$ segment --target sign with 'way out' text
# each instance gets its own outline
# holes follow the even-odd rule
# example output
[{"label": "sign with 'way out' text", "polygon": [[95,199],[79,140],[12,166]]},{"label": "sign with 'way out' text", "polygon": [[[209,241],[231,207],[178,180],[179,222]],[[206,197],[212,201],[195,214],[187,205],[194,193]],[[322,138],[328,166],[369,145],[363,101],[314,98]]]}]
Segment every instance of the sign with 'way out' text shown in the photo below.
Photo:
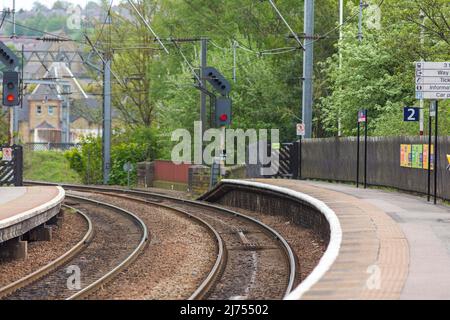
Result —
[{"label": "sign with 'way out' text", "polygon": [[450,62],[416,62],[416,76],[415,80],[416,88],[416,99],[424,99],[437,100],[450,99]]}]

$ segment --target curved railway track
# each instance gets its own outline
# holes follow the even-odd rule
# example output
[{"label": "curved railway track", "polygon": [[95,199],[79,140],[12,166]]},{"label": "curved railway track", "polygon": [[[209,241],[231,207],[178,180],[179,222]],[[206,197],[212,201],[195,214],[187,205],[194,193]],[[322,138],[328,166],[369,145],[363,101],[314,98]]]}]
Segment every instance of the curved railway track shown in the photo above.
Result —
[{"label": "curved railway track", "polygon": [[[296,258],[288,243],[282,238],[278,232],[257,220],[234,211],[207,203],[177,198],[166,195],[141,191],[112,188],[75,185],[61,185],[68,191],[72,190],[88,193],[95,197],[95,194],[111,197],[117,197],[131,201],[136,201],[177,211],[195,219],[206,226],[217,239],[218,251],[217,259],[211,271],[204,281],[192,295],[189,299],[281,299],[292,290],[296,280]],[[43,183],[26,182],[30,184],[45,184]]]},{"label": "curved railway track", "polygon": [[[119,272],[128,266],[139,254],[144,248],[148,239],[148,232],[145,223],[133,213],[113,205],[82,197],[66,195],[66,202],[72,202],[70,208],[75,209],[89,221],[89,231],[81,242],[64,255],[36,272],[5,287],[0,289],[0,296],[10,300],[57,299],[62,300],[83,299],[110,280]],[[77,278],[79,269],[79,281]]]}]

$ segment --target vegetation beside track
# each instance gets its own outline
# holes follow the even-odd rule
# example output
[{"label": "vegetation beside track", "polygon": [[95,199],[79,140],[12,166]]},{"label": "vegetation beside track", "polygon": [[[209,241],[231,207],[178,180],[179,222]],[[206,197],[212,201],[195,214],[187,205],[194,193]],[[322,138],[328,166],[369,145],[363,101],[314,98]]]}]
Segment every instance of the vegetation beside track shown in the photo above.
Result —
[{"label": "vegetation beside track", "polygon": [[79,183],[81,182],[81,178],[76,171],[70,168],[69,161],[64,156],[63,152],[53,151],[24,151],[24,179],[30,180],[54,182]]}]

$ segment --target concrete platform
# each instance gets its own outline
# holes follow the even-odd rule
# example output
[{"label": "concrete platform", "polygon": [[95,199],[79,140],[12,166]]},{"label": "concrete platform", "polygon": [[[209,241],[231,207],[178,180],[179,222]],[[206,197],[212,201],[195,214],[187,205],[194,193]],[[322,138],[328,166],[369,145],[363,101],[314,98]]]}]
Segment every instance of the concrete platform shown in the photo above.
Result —
[{"label": "concrete platform", "polygon": [[37,187],[0,187],[0,244],[9,240],[20,237],[29,231],[45,223],[59,213],[61,205],[64,199],[65,193],[61,187],[51,186],[41,186]]},{"label": "concrete platform", "polygon": [[[236,187],[240,184],[269,190],[273,193],[285,194],[307,202],[317,209],[317,215],[327,213],[326,217],[331,229],[330,242],[324,256],[312,274],[301,283],[288,298],[293,299],[450,299],[450,208],[446,206],[435,206],[426,202],[426,199],[406,194],[370,189],[357,189],[348,185],[318,182],[278,179],[257,179],[255,180],[223,180],[218,188],[230,191],[224,185],[230,184]],[[243,198],[248,202],[249,198]]]}]

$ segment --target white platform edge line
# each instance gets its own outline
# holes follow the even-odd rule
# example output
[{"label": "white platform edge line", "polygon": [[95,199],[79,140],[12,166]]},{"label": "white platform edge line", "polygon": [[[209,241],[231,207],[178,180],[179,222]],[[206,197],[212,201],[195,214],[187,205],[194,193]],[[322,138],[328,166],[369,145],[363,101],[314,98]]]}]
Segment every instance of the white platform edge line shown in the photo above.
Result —
[{"label": "white platform edge line", "polygon": [[286,300],[298,300],[320,280],[331,267],[338,256],[341,245],[342,237],[342,231],[339,220],[335,212],[331,209],[323,202],[309,195],[283,187],[276,186],[269,184],[258,182],[245,180],[223,179],[221,183],[235,184],[255,187],[285,194],[306,202],[313,206],[323,214],[327,220],[330,226],[330,236],[329,243],[325,252],[321,258],[318,264],[310,274],[291,293],[284,298]]},{"label": "white platform edge line", "polygon": [[5,219],[0,222],[0,229],[2,229],[21,222],[31,218],[52,208],[53,208],[62,203],[65,197],[65,192],[63,188],[59,186],[55,186],[59,191],[57,196],[50,201],[43,204],[35,208],[28,210],[24,212]]}]

